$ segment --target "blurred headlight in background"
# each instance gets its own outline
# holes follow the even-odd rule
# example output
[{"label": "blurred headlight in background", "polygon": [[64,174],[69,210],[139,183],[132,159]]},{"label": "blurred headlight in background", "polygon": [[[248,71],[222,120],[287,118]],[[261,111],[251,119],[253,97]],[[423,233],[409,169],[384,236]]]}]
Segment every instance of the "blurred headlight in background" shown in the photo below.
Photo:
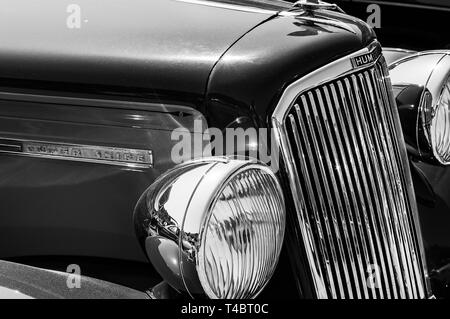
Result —
[{"label": "blurred headlight in background", "polygon": [[431,106],[430,110],[424,111],[432,116],[430,116],[429,130],[431,145],[432,145],[435,156],[441,163],[446,164],[450,163],[450,111],[449,107],[450,99],[450,79],[447,79],[435,109]]},{"label": "blurred headlight in background", "polygon": [[450,99],[450,51],[429,51],[414,54],[395,62],[389,67],[393,86],[395,92],[403,129],[407,142],[411,149],[415,151],[420,159],[434,164],[445,165],[450,165],[450,111],[449,107]]}]

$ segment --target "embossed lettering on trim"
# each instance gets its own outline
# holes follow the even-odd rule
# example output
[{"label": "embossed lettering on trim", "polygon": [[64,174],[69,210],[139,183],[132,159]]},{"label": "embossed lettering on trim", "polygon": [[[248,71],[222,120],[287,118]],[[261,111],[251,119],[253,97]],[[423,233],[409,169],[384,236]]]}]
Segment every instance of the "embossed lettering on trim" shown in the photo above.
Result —
[{"label": "embossed lettering on trim", "polygon": [[58,143],[43,141],[20,140],[0,138],[0,153],[9,153],[21,155],[47,158],[97,163],[125,166],[146,168],[153,167],[153,154],[151,150],[135,149],[89,145]]}]

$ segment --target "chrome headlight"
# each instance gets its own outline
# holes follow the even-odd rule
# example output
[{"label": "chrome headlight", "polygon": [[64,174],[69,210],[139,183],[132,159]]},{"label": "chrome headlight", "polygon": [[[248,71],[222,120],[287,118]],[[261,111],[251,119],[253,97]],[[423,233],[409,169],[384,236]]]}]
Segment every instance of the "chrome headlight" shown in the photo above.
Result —
[{"label": "chrome headlight", "polygon": [[[429,52],[422,52],[398,61],[389,67],[393,86],[397,94],[397,101],[401,100],[400,104],[400,117],[405,111],[409,113],[402,118],[402,124],[405,132],[410,132],[406,140],[413,141],[413,145],[421,159],[444,165],[450,165],[450,110],[449,106],[450,100],[450,52],[444,51],[433,51]],[[416,130],[408,129],[414,125]],[[410,121],[415,118],[414,123]],[[406,105],[408,107],[401,109]]]},{"label": "chrome headlight", "polygon": [[135,223],[138,237],[153,265],[167,282],[175,289],[186,291],[192,296],[204,294],[211,298],[251,298],[256,296],[269,280],[276,266],[282,245],[285,225],[285,210],[283,194],[277,179],[268,167],[255,161],[224,158],[212,158],[185,163],[176,167],[159,178],[143,195],[139,201],[135,211]]}]

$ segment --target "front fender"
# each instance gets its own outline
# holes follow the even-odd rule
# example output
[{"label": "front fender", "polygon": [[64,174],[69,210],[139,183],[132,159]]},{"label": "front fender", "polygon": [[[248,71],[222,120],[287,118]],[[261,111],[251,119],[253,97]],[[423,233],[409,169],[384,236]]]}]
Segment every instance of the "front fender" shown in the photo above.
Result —
[{"label": "front fender", "polygon": [[61,272],[48,270],[16,263],[4,261],[0,261],[0,299],[104,299],[147,299],[148,295],[146,293],[108,282],[84,276],[72,277],[77,275]]}]

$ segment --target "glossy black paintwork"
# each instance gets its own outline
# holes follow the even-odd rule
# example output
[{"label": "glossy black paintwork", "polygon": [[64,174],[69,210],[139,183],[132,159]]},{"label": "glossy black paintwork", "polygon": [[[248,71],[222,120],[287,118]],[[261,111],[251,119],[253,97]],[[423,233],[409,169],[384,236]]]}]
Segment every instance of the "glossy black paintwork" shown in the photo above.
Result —
[{"label": "glossy black paintwork", "polygon": [[207,103],[211,103],[207,109],[208,119],[220,127],[227,124],[226,115],[234,118],[245,115],[254,118],[256,125],[267,126],[268,116],[272,111],[284,88],[289,84],[316,69],[333,61],[337,58],[358,50],[366,46],[374,40],[374,35],[370,29],[360,21],[338,13],[329,12],[315,15],[319,17],[337,19],[348,24],[353,32],[327,24],[306,22],[300,17],[291,16],[274,18],[259,26],[246,35],[242,39],[226,52],[212,72],[208,87]]},{"label": "glossy black paintwork", "polygon": [[[148,2],[137,1],[130,7],[123,1],[104,2],[108,15],[90,2],[79,3],[90,21],[79,30],[55,29],[63,4],[50,1],[42,7],[39,16],[33,15],[25,2],[11,3],[8,18],[2,19],[0,61],[5,67],[0,70],[2,90],[43,95],[69,96],[88,100],[81,103],[41,97],[40,102],[6,97],[0,99],[0,132],[3,136],[49,141],[149,149],[154,150],[155,166],[148,170],[127,169],[95,164],[0,155],[0,206],[4,217],[1,226],[1,255],[8,256],[67,254],[146,260],[134,238],[131,222],[132,210],[141,193],[160,174],[175,164],[170,161],[170,151],[175,142],[171,140],[171,130],[177,126],[190,128],[184,120],[164,109],[175,102],[199,109],[211,109],[206,114],[212,126],[225,127],[228,114],[216,108],[216,97],[223,99],[227,108],[232,109],[232,121],[239,112],[247,112],[254,106],[251,117],[264,118],[275,99],[289,82],[338,57],[361,48],[374,39],[370,30],[356,20],[329,14],[350,24],[355,33],[325,24],[310,24],[294,17],[275,17],[273,12],[255,13],[245,8],[234,9],[213,7],[170,0]],[[215,62],[223,55],[208,81],[207,77]],[[209,91],[207,103],[202,103],[205,88]],[[151,103],[145,105],[122,102],[128,100]],[[165,98],[167,92],[174,92],[175,98]],[[39,245],[29,245],[39,236]],[[114,106],[107,103],[112,99],[118,99]],[[278,6],[279,10],[286,10],[286,3]],[[221,124],[215,121],[216,117],[224,119]],[[16,242],[14,246],[6,244],[8,240]],[[118,92],[129,92],[117,98]],[[24,16],[31,20],[24,24]],[[137,96],[131,96],[133,87]]]},{"label": "glossy black paintwork", "polygon": [[414,155],[418,156],[417,147],[417,125],[418,109],[424,89],[424,86],[412,85],[395,85],[393,88],[400,117],[406,145],[409,153],[414,153]]},{"label": "glossy black paintwork", "polygon": [[259,13],[231,10],[170,0],[135,0],[131,2],[124,0],[80,0],[75,3],[81,7],[82,26],[78,29],[69,29],[65,23],[70,14],[65,11],[73,1],[49,0],[34,4],[26,0],[8,0],[2,2],[2,9],[0,13],[0,59],[2,66],[0,70],[0,77],[14,79],[129,87],[202,94],[205,89],[208,75],[215,63],[226,49],[243,34],[270,17],[270,13]]},{"label": "glossy black paintwork", "polygon": [[2,216],[0,226],[0,253],[2,257],[9,257],[33,255],[79,255],[129,259],[145,261],[145,257],[135,239],[132,221],[132,211],[139,196],[158,175],[174,165],[170,158],[170,150],[175,142],[171,140],[171,130],[181,127],[193,130],[193,121],[202,118],[200,113],[189,107],[164,104],[128,102],[24,95],[15,93],[1,94],[0,99],[0,133],[3,138],[20,139],[142,149],[154,151],[154,167],[150,169],[138,169],[99,164],[26,157],[6,154],[0,154],[0,209]]}]

